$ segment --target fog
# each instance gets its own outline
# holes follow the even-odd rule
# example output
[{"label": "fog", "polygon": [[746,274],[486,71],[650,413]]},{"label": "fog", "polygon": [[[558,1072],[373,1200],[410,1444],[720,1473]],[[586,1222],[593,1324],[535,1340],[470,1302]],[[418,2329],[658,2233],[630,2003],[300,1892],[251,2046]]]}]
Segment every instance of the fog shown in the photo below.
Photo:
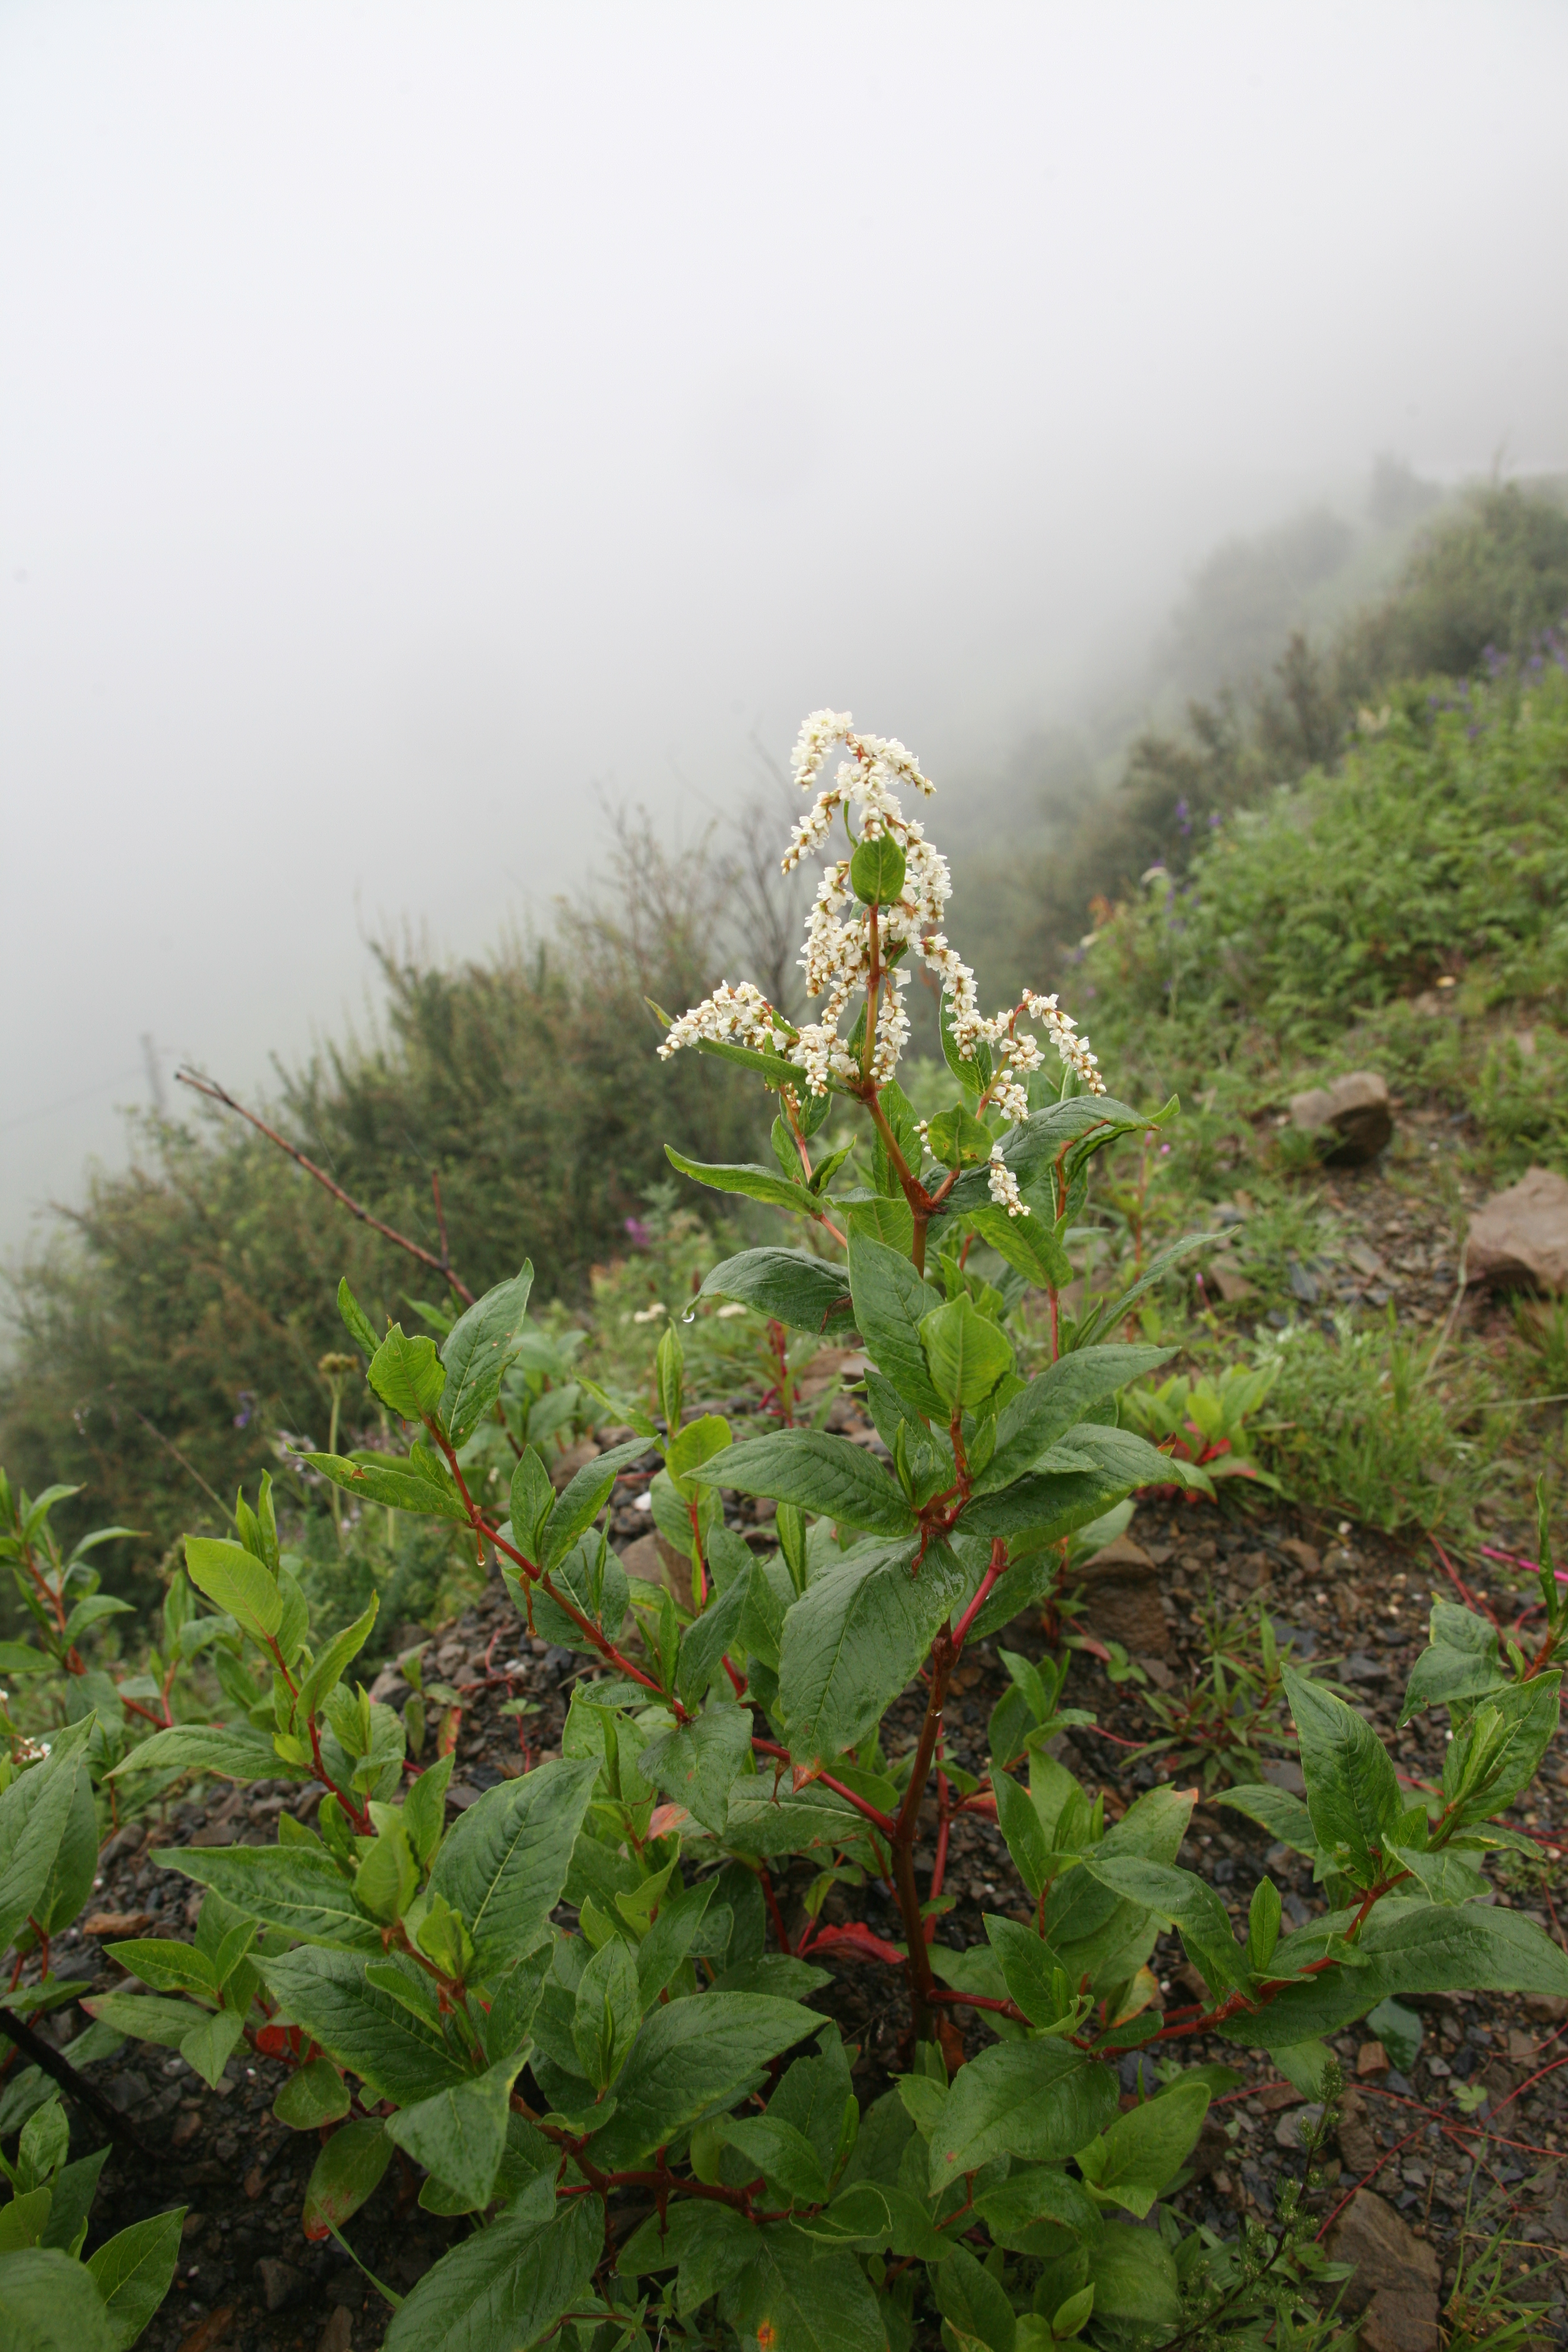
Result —
[{"label": "fog", "polygon": [[0,17],[0,754],[4,804],[0,1243],[23,1243],[42,1201],[79,1196],[84,1154],[120,1152],[120,1105],[148,1099],[142,1037],[247,1088],[367,1007],[368,940],[408,920],[441,952],[476,950],[538,915],[592,863],[602,797],[642,803],[689,835],[750,787],[759,742],[782,758],[805,709],[828,701],[917,749],[960,822],[963,788],[1144,652],[1193,566],[1217,539],[1326,496],[1350,512],[1374,450],[1394,449],[1429,477],[1568,464],[1568,350],[1558,248],[1568,209],[1568,16],[1557,5],[1024,5],[559,6],[331,0],[9,0]]}]

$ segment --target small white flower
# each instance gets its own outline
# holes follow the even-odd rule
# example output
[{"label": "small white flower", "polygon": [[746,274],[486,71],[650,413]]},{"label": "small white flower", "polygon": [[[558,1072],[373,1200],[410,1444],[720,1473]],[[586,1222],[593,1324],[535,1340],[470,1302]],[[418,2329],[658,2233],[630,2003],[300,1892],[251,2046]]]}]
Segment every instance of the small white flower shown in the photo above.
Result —
[{"label": "small white flower", "polygon": [[717,1309],[717,1319],[728,1319],[743,1316],[748,1310],[742,1302],[731,1301],[721,1306]]},{"label": "small white flower", "polygon": [[646,1309],[633,1312],[630,1320],[635,1324],[646,1326],[656,1321],[668,1312],[663,1303],[656,1300]]}]

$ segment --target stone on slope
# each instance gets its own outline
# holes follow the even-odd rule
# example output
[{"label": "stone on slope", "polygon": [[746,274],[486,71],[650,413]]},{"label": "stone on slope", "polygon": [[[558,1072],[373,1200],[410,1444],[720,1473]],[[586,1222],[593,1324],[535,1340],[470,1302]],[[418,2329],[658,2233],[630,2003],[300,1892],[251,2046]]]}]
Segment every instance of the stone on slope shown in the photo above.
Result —
[{"label": "stone on slope", "polygon": [[1376,1072],[1356,1071],[1341,1077],[1328,1087],[1310,1089],[1289,1098],[1289,1118],[1297,1129],[1309,1131],[1326,1130],[1330,1139],[1321,1155],[1329,1165],[1355,1166],[1373,1160],[1388,1144],[1393,1132],[1392,1108],[1386,1081]]},{"label": "stone on slope", "polygon": [[1558,1294],[1568,1288],[1568,1180],[1552,1171],[1532,1167],[1516,1184],[1487,1200],[1471,1222],[1467,1247],[1466,1269],[1468,1283],[1530,1284]]}]

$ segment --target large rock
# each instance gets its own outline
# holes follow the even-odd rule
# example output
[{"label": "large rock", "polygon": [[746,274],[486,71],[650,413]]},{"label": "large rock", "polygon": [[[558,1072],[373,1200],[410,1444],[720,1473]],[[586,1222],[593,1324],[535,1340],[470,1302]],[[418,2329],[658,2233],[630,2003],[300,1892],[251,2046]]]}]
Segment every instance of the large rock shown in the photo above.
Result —
[{"label": "large rock", "polygon": [[1116,1641],[1134,1655],[1163,1657],[1170,1647],[1170,1631],[1160,1600],[1160,1571],[1153,1559],[1137,1544],[1124,1536],[1106,1546],[1074,1572],[1085,1591],[1084,1629],[1104,1641]]},{"label": "large rock", "polygon": [[1328,2233],[1327,2251],[1333,2261],[1352,2265],[1352,2275],[1344,2282],[1343,2301],[1347,2312],[1366,2311],[1360,2340],[1363,2352],[1437,2352],[1439,2265],[1434,2248],[1415,2236],[1390,2205],[1372,2190],[1360,2189]]},{"label": "large rock", "polygon": [[1467,1282],[1527,1285],[1559,1293],[1568,1288],[1568,1179],[1544,1169],[1531,1167],[1518,1183],[1487,1200],[1472,1221],[1467,1241]]},{"label": "large rock", "polygon": [[628,1576],[647,1583],[667,1587],[681,1606],[689,1611],[692,1604],[692,1577],[690,1558],[678,1552],[657,1530],[651,1530],[627,1546],[619,1555],[620,1565]]},{"label": "large rock", "polygon": [[1357,1070],[1336,1080],[1329,1087],[1310,1089],[1289,1098],[1289,1115],[1294,1127],[1308,1131],[1326,1130],[1331,1139],[1321,1154],[1328,1165],[1359,1165],[1373,1160],[1387,1145],[1393,1133],[1393,1116],[1387,1085],[1380,1074]]}]

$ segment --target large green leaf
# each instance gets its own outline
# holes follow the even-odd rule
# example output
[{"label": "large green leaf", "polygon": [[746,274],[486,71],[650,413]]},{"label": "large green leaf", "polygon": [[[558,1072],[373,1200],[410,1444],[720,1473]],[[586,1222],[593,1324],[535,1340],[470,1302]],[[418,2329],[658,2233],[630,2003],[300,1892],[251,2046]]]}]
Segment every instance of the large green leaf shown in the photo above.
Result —
[{"label": "large green leaf", "polygon": [[820,1336],[830,1318],[849,1307],[849,1286],[842,1267],[804,1251],[765,1246],[743,1252],[722,1261],[704,1278],[699,1297],[714,1296],[737,1300],[790,1327]]},{"label": "large green leaf", "polygon": [[1398,1820],[1405,1807],[1392,1760],[1381,1738],[1356,1710],[1296,1669],[1283,1669],[1285,1691],[1299,1734],[1308,1808],[1321,1847],[1363,1888],[1372,1885],[1379,1874],[1379,1856],[1387,1832]]},{"label": "large green leaf", "polygon": [[575,1473],[555,1502],[545,1530],[542,1566],[547,1572],[554,1570],[603,1509],[620,1473],[648,1450],[646,1441],[638,1437],[606,1450]]},{"label": "large green leaf", "polygon": [[[1223,2035],[1270,2050],[1331,2034],[1391,1996],[1455,1990],[1534,1993],[1559,1999],[1568,1996],[1568,1959],[1540,1927],[1515,1912],[1474,1904],[1454,1907],[1388,1895],[1371,1911],[1356,1942],[1363,1965],[1331,1969],[1305,1982],[1289,1985],[1254,2015],[1239,2016],[1217,2029]],[[1281,1974],[1294,1965],[1290,1946],[1298,1942],[1319,1950],[1324,1921],[1277,1945],[1269,1968]],[[1350,1916],[1339,1915],[1342,1931]]]},{"label": "large green leaf", "polygon": [[47,1936],[57,1936],[71,1924],[90,1895],[98,1865],[99,1836],[90,1776],[85,1761],[79,1761],[69,1811],[48,1875],[29,1916]]},{"label": "large green leaf", "polygon": [[446,1376],[438,1407],[441,1422],[454,1448],[461,1446],[497,1401],[508,1363],[511,1360],[525,1320],[532,1278],[531,1264],[526,1260],[516,1276],[493,1287],[462,1315],[439,1349]]},{"label": "large green leaf", "polygon": [[862,1819],[844,1799],[816,1783],[794,1790],[787,1771],[776,1789],[770,1770],[739,1780],[731,1792],[724,1843],[734,1852],[756,1857],[844,1848],[862,1834]]},{"label": "large green leaf", "polygon": [[1182,2082],[1116,2118],[1097,2140],[1077,2152],[1079,2169],[1097,2189],[1142,2220],[1175,2176],[1198,2138],[1211,2099],[1207,2084],[1196,2079]]},{"label": "large green leaf", "polygon": [[160,2046],[177,2049],[204,2013],[190,2002],[157,1996],[144,1996],[116,1989],[101,1995],[84,1996],[81,2004],[88,2013],[120,2033]]},{"label": "large green leaf", "polygon": [[1137,1855],[1106,1854],[1102,1849],[1085,1857],[1081,1868],[1121,1899],[1139,1905],[1156,1915],[1167,1927],[1174,1927],[1186,1941],[1209,1951],[1228,1949],[1238,1959],[1230,1918],[1221,1897],[1194,1873]]},{"label": "large green leaf", "polygon": [[597,1759],[570,1759],[555,1760],[487,1791],[459,1817],[437,1855],[429,1884],[463,1918],[477,1947],[475,1981],[498,1975],[542,1938],[564,1883],[574,1844],[584,1816],[597,1771]]},{"label": "large green leaf", "polygon": [[1173,2255],[1157,2232],[1131,2223],[1108,2222],[1089,2246],[1089,2283],[1094,2286],[1096,2317],[1111,2326],[1127,2332],[1134,2343],[1167,2340],[1164,2333],[1180,2321],[1182,2311],[1179,2280]]},{"label": "large green leaf", "polygon": [[1079,1423],[1086,1413],[1128,1383],[1164,1363],[1173,1351],[1147,1346],[1120,1345],[1084,1349],[1066,1356],[1039,1374],[998,1415],[996,1450],[973,1486],[977,1495],[990,1494],[1036,1468],[1042,1456]]},{"label": "large green leaf", "polygon": [[1013,1348],[997,1324],[980,1313],[966,1290],[921,1318],[919,1328],[931,1381],[948,1412],[978,1405],[1014,1366]]},{"label": "large green leaf", "polygon": [[[1110,1097],[1079,1096],[1052,1103],[1002,1136],[1002,1160],[1025,1191],[1043,1176],[1062,1151],[1092,1133],[1109,1142],[1121,1133],[1148,1129],[1150,1118]],[[962,1174],[945,1203],[948,1214],[966,1220],[990,1199],[988,1169],[979,1168]]]},{"label": "large green leaf", "polygon": [[657,1736],[641,1749],[637,1769],[644,1778],[686,1808],[696,1821],[717,1835],[723,1834],[731,1787],[751,1748],[752,1718],[749,1707],[721,1702],[709,1707],[688,1725]]},{"label": "large green leaf", "polygon": [[778,1701],[795,1762],[826,1764],[868,1736],[923,1661],[933,1635],[970,1590],[971,1579],[947,1547],[933,1545],[912,1575],[913,1548],[906,1542],[823,1569],[784,1616]]},{"label": "large green leaf", "polygon": [[461,2242],[425,2273],[395,2314],[384,2341],[389,2352],[525,2352],[551,2332],[563,2313],[584,2296],[604,2248],[605,2210],[599,2196],[590,2193],[556,2202],[551,2175],[539,2175],[490,2224]]},{"label": "large green leaf", "polygon": [[984,1240],[1030,1283],[1040,1288],[1066,1288],[1073,1279],[1073,1268],[1052,1226],[1038,1213],[1015,1217],[995,1202],[986,1202],[967,1209],[966,1220]]},{"label": "large green leaf", "polygon": [[822,2019],[796,2003],[760,1994],[710,1992],[654,2007],[645,2021],[616,2084],[616,2112],[594,2142],[594,2161],[609,2169],[631,2166],[708,2110],[732,2104],[762,2074],[767,2063],[795,2042],[820,2030]]},{"label": "large green leaf", "polygon": [[680,1172],[710,1188],[744,1196],[771,1205],[816,1217],[823,1213],[822,1206],[803,1184],[794,1182],[756,1164],[706,1164],[693,1161],[666,1145],[667,1156],[673,1166]]},{"label": "large green leaf", "polygon": [[0,2255],[0,2352],[118,2352],[124,2339],[117,2335],[89,2269],[61,2251],[37,2246]]},{"label": "large green leaf", "polygon": [[844,1438],[820,1431],[798,1429],[745,1440],[689,1474],[694,1485],[720,1486],[792,1504],[871,1535],[900,1536],[914,1530],[917,1519],[896,1485],[861,1449]]},{"label": "large green leaf", "polygon": [[434,1515],[466,1523],[469,1517],[455,1489],[422,1474],[408,1462],[389,1457],[343,1457],[312,1452],[301,1459],[360,1501],[416,1514]]},{"label": "large green leaf", "polygon": [[376,2117],[353,2119],[342,2125],[325,2143],[312,2168],[304,2200],[302,2221],[307,2239],[325,2239],[331,2227],[339,2229],[373,2194],[393,2157],[393,2145],[384,2123]]},{"label": "large green leaf", "polygon": [[73,1818],[79,1758],[93,1727],[93,1717],[88,1717],[56,1736],[47,1759],[21,1774],[0,1795],[0,1952],[4,1952],[25,1925],[47,1886]]},{"label": "large green leaf", "polygon": [[241,1913],[304,1942],[353,1948],[374,1954],[384,1949],[381,1930],[357,1909],[352,1888],[326,1851],[312,1845],[292,1843],[272,1847],[179,1848],[159,1851],[156,1861],[211,1888]]},{"label": "large green leaf", "polygon": [[1089,2143],[1118,2111],[1119,2080],[1110,2065],[1089,2058],[1057,2038],[995,2043],[963,2067],[953,2080],[930,2142],[929,2187],[935,2195],[963,2173],[974,2171],[996,2155],[1043,2162],[1063,2160]]},{"label": "large green leaf", "polygon": [[387,2120],[387,2135],[459,2198],[461,2210],[483,2208],[494,2195],[496,2176],[506,2147],[510,2090],[522,2054],[405,2107]]},{"label": "large green leaf", "polygon": [[888,2336],[876,2295],[853,2253],[827,2247],[789,2224],[766,2227],[756,2231],[756,2251],[736,2291],[737,2322],[743,2344],[767,2344],[770,2352],[885,2352]]},{"label": "large green leaf", "polygon": [[949,1414],[931,1376],[920,1334],[921,1318],[943,1305],[942,1293],[924,1281],[908,1256],[868,1236],[851,1234],[848,1253],[850,1284],[856,1326],[879,1369],[899,1394],[921,1415],[945,1425]]},{"label": "large green leaf", "polygon": [[1216,1793],[1211,1801],[1240,1812],[1268,1830],[1276,1841],[1310,1858],[1320,1851],[1310,1814],[1300,1799],[1269,1783],[1246,1783]]},{"label": "large green leaf", "polygon": [[171,2284],[180,2247],[185,2208],[181,2206],[130,2226],[108,2239],[88,2261],[87,2267],[105,2304],[113,2343],[121,2348],[133,2346],[163,2300]]},{"label": "large green leaf", "polygon": [[996,1616],[997,1601],[986,1604],[988,1623],[1004,1623],[1027,1601],[1035,1558],[1047,1546],[1098,1517],[1127,1491],[1127,1482],[1097,1470],[1029,1474],[1000,1491],[975,1497],[965,1507],[957,1523],[958,1532],[988,1541],[999,1536],[1011,1538],[1026,1535],[1030,1539],[1030,1555],[1009,1572],[1021,1596]]},{"label": "large green leaf", "polygon": [[376,2097],[413,2105],[469,2077],[468,2071],[449,2050],[437,2026],[366,1979],[363,1958],[345,1950],[310,1947],[258,1963],[263,1979],[287,2021],[299,2024],[338,2062],[363,2078]]},{"label": "large green leaf", "polygon": [[140,1771],[184,1769],[240,1781],[268,1778],[310,1778],[309,1768],[296,1767],[279,1759],[268,1736],[247,1726],[186,1725],[158,1731],[132,1749],[106,1777],[114,1778]]},{"label": "large green leaf", "polygon": [[230,1615],[259,1643],[278,1633],[283,1620],[284,1600],[277,1580],[265,1564],[239,1545],[226,1539],[187,1536],[184,1543],[186,1568],[193,1583],[221,1610]]},{"label": "large green leaf", "polygon": [[367,1376],[371,1386],[384,1403],[405,1422],[422,1421],[436,1411],[447,1381],[435,1341],[423,1334],[409,1338],[398,1324],[393,1324],[369,1363]]}]

